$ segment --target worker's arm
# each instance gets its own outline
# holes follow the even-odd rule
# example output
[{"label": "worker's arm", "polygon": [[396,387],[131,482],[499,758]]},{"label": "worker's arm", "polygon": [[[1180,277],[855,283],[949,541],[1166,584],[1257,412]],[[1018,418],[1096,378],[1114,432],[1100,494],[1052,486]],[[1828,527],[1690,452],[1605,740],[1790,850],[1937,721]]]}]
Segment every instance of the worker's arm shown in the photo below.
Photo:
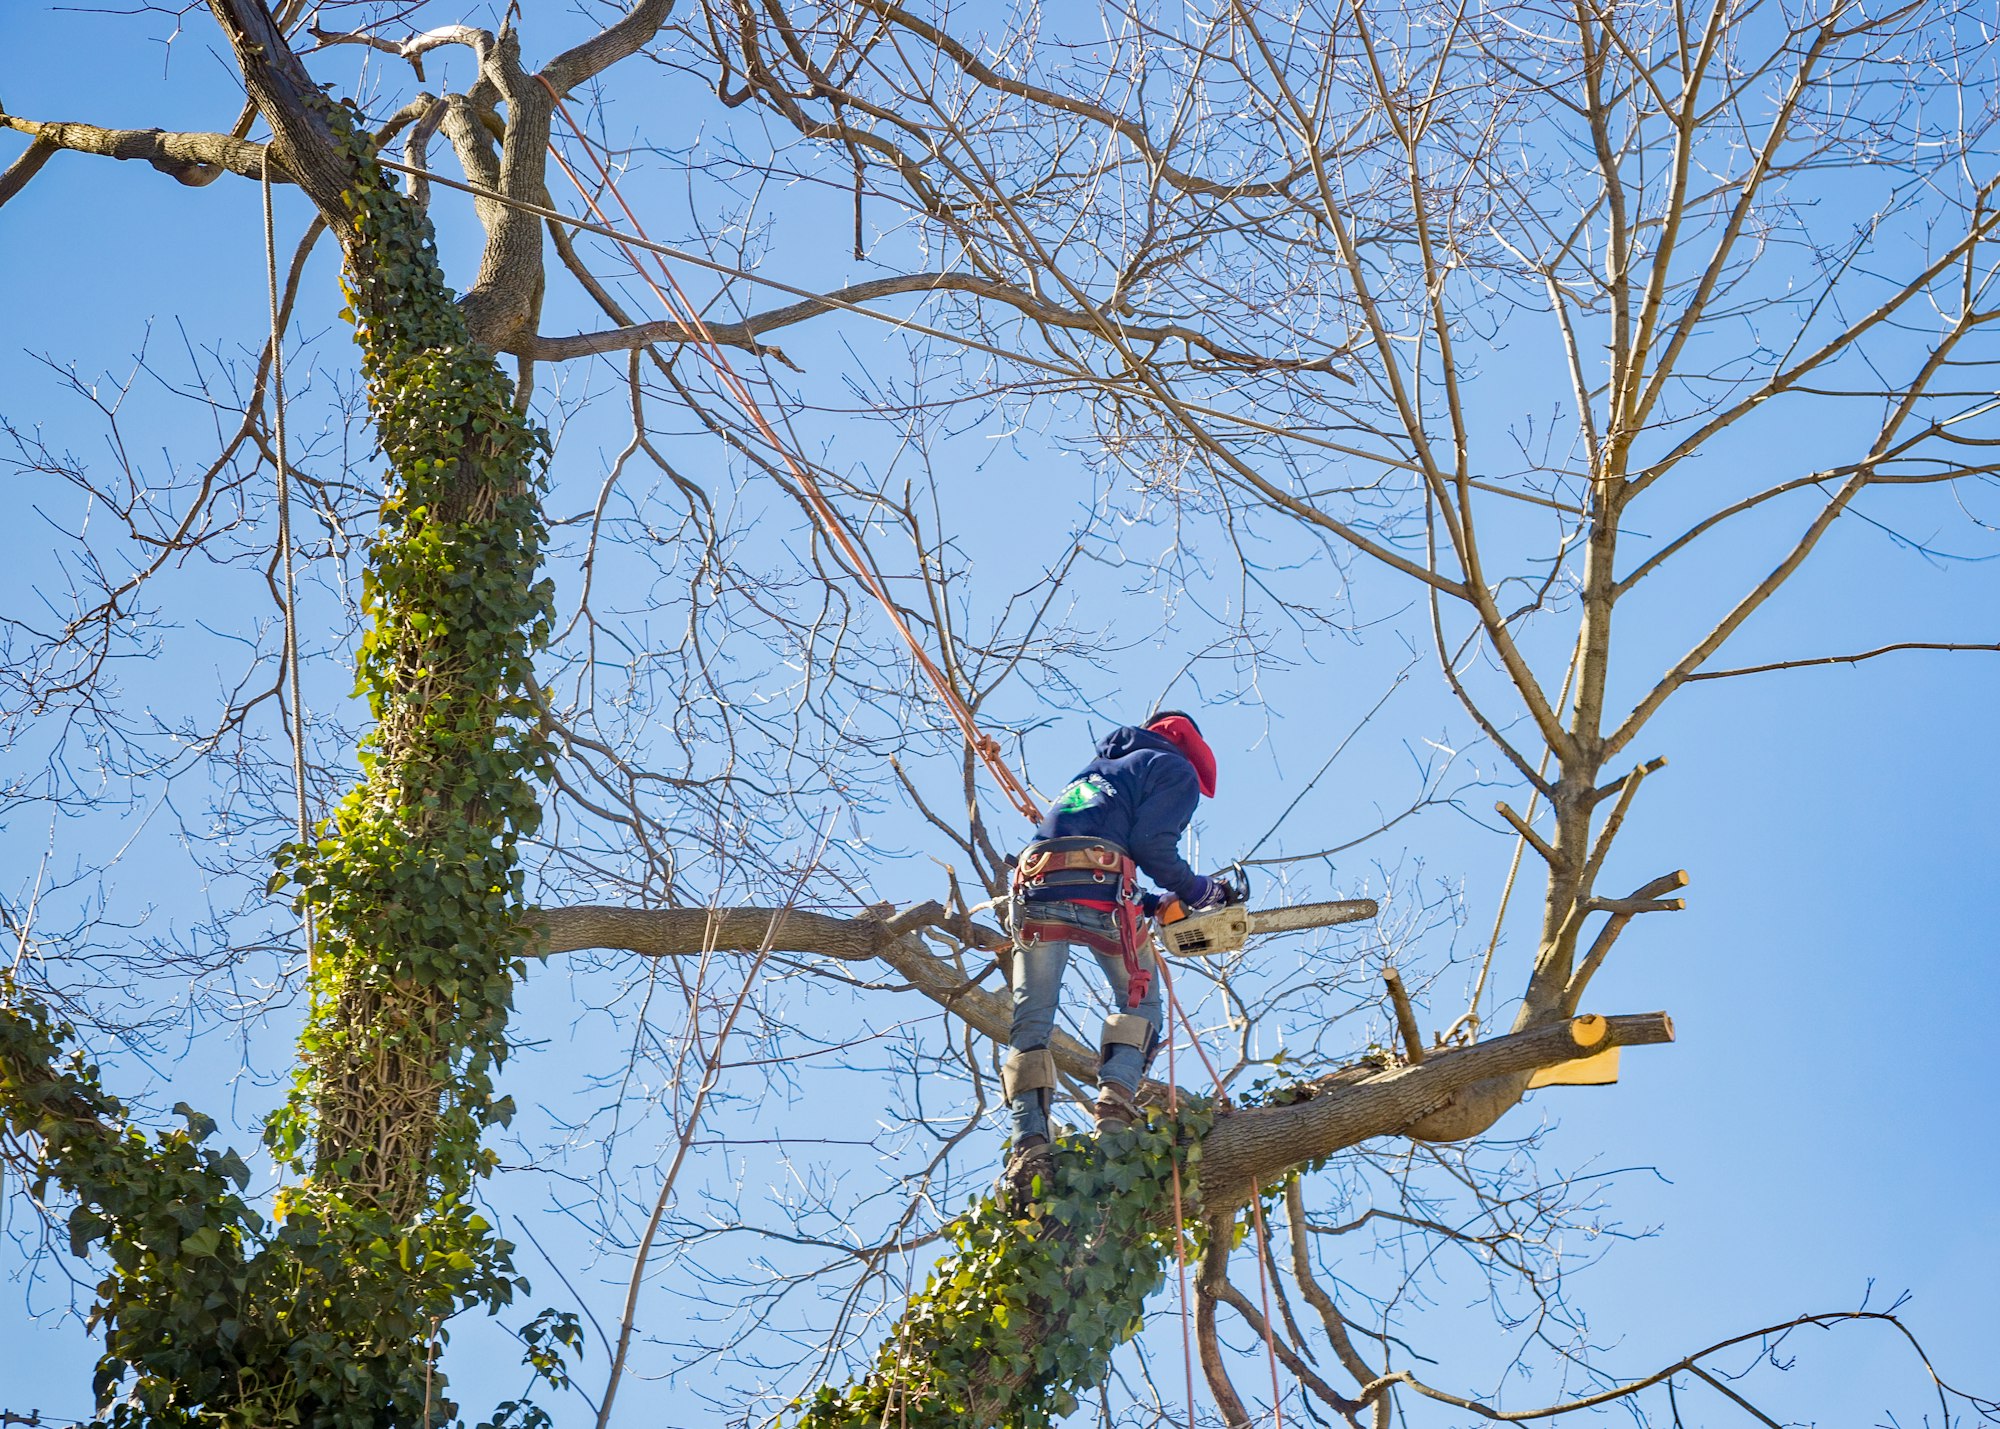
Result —
[{"label": "worker's arm", "polygon": [[1178,845],[1197,807],[1200,792],[1194,770],[1186,760],[1172,754],[1151,761],[1142,799],[1135,811],[1130,852],[1141,871],[1157,885],[1195,907],[1205,902],[1211,881],[1198,873],[1182,859]]}]

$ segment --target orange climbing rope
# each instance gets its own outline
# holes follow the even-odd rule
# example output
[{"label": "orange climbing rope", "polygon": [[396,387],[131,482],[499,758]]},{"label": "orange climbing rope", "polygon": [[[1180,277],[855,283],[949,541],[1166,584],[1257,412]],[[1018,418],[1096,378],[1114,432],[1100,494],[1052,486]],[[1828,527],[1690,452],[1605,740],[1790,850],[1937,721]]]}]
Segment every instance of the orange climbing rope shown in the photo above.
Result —
[{"label": "orange climbing rope", "polygon": [[[616,231],[587,186],[551,140],[549,151],[599,225],[612,235],[670,317],[695,335],[694,347],[797,482],[818,525],[891,620],[918,665],[1011,805],[1033,823],[1042,816],[1030,791],[1005,762],[998,741],[979,729],[975,713],[911,630],[874,563],[822,490],[809,465],[782,440],[658,252],[638,248]],[[1177,1262],[1190,1429],[1195,1429],[1193,1363],[1185,1240],[1180,1231],[1184,1216],[1184,1193],[1177,1160],[1172,1167]],[[547,79],[542,79],[557,113],[574,136],[639,240],[653,244],[603,159]],[[1272,1383],[1274,1429],[1283,1429],[1280,1382],[1274,1345],[1275,1327],[1262,1248],[1266,1236],[1257,1186],[1253,1183],[1252,1207],[1258,1238],[1257,1262]],[[1157,955],[1171,1016],[1179,1019],[1211,1079],[1219,1102],[1223,1098],[1221,1078],[1178,1000],[1163,952]],[[1168,1035],[1169,1110],[1179,1110],[1173,1036]],[[654,278],[640,252],[646,251],[665,286]]]},{"label": "orange climbing rope", "polygon": [[[659,254],[648,253],[665,286],[653,278],[637,247],[619,237],[619,245],[671,318],[696,335],[693,345],[770,448],[775,451],[798,484],[821,531],[834,543],[851,569],[887,613],[918,666],[961,729],[969,747],[979,757],[1010,804],[1032,822],[1039,822],[1042,814],[1030,791],[1005,761],[998,741],[980,730],[974,712],[910,628],[875,565],[822,490],[807,461],[796,455],[778,434],[749,389],[731,365],[706,324]],[[649,245],[652,241],[620,191],[610,169],[550,83],[542,77],[557,113],[577,140],[634,232]],[[613,228],[592,193],[551,140],[548,149],[600,226]]]}]

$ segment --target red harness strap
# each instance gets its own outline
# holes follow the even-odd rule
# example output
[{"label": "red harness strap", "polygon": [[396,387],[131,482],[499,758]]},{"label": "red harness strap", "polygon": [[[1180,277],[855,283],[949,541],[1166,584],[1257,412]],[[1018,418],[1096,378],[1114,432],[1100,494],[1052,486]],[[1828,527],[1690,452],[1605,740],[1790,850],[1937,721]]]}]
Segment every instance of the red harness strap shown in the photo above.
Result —
[{"label": "red harness strap", "polygon": [[1118,924],[1120,953],[1127,976],[1127,1010],[1135,1010],[1141,1005],[1149,988],[1153,973],[1151,967],[1141,961],[1141,917],[1136,898],[1123,895],[1115,911]]}]

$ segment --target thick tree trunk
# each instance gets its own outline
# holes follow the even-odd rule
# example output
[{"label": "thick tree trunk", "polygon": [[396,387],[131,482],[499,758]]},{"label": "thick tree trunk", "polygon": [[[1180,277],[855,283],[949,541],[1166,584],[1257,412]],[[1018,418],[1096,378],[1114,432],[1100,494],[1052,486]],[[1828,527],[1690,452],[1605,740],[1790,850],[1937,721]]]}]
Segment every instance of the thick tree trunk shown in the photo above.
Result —
[{"label": "thick tree trunk", "polygon": [[[537,592],[540,527],[533,468],[539,441],[513,410],[513,389],[445,286],[424,213],[385,181],[366,134],[312,83],[260,0],[210,0],[287,169],[340,238],[372,415],[391,469],[363,601],[370,624],[359,667],[378,725],[362,750],[367,775],[331,818],[317,848],[297,851],[294,878],[320,914],[312,1012],[303,1049],[308,1072],[292,1144],[313,1140],[316,1181],[403,1224],[421,1216],[440,1193],[460,1193],[483,1164],[476,1143],[489,1112],[491,1069],[502,1057],[513,964],[525,947],[516,905],[513,840],[535,821],[535,794],[525,781],[539,756],[537,739],[522,732],[530,632],[543,607]],[[520,270],[521,224],[509,218],[502,255],[488,260],[500,278]],[[545,95],[540,128],[509,143],[510,163],[524,142],[538,159],[547,138]],[[499,67],[520,76],[512,39],[506,40]]]}]

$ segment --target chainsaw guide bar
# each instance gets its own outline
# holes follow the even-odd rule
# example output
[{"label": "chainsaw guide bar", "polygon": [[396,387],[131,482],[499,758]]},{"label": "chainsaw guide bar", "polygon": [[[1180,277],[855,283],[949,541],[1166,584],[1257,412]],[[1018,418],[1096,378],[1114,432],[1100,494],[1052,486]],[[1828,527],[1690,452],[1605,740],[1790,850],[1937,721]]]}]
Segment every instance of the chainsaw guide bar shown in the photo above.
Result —
[{"label": "chainsaw guide bar", "polygon": [[1177,918],[1163,917],[1156,930],[1169,952],[1182,957],[1212,957],[1238,951],[1253,937],[1363,921],[1375,917],[1380,909],[1374,899],[1354,899],[1284,906],[1255,910],[1239,904],[1183,913]]}]

